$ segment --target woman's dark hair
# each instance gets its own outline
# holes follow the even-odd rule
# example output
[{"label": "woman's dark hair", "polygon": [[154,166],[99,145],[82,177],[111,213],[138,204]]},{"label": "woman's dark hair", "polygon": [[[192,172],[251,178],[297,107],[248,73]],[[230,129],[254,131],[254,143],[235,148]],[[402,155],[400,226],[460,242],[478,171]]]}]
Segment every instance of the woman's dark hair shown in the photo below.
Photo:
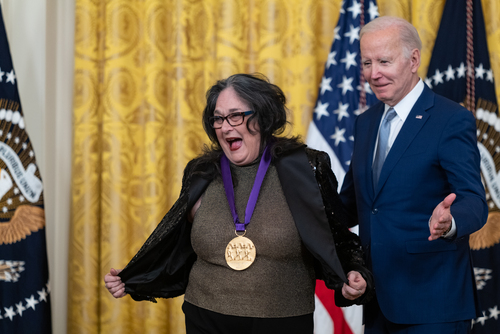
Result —
[{"label": "woman's dark hair", "polygon": [[[250,133],[255,132],[249,128],[249,124],[253,119],[257,120],[261,137],[260,152],[262,153],[265,145],[271,142],[271,154],[273,158],[278,157],[281,153],[293,150],[303,145],[299,137],[276,137],[284,132],[288,123],[287,119],[286,98],[283,92],[278,86],[271,84],[265,76],[259,73],[255,74],[236,74],[231,76],[226,79],[220,80],[207,91],[206,95],[207,103],[202,115],[203,126],[212,143],[211,148],[206,145],[203,148],[203,154],[198,157],[192,164],[197,173],[206,174],[211,174],[211,169],[206,166],[211,165],[220,173],[219,166],[219,162],[222,150],[215,131],[210,124],[210,117],[214,116],[217,100],[221,92],[227,88],[232,87],[240,99],[244,101],[254,113],[248,117],[247,128]],[[198,168],[199,164],[206,167]]]},{"label": "woman's dark hair", "polygon": [[220,80],[207,91],[206,96],[207,103],[203,113],[203,124],[205,131],[213,144],[213,149],[219,150],[220,148],[215,130],[211,126],[209,120],[214,114],[218,97],[223,90],[232,87],[239,98],[245,102],[254,113],[248,117],[247,128],[252,134],[252,130],[249,127],[250,122],[255,118],[258,122],[261,138],[261,148],[275,136],[283,133],[287,124],[286,98],[283,92],[278,86],[271,84],[265,76],[259,73],[255,74],[236,74],[231,76],[226,79]]}]

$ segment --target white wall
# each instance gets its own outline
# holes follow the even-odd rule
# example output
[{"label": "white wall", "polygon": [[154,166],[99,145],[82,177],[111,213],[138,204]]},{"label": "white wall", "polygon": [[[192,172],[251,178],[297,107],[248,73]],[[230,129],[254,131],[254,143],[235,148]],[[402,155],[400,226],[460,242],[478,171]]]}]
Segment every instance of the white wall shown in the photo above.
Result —
[{"label": "white wall", "polygon": [[44,185],[44,193],[46,218],[47,247],[50,275],[53,334],[66,333],[67,297],[67,261],[70,214],[71,161],[72,141],[72,99],[73,75],[74,0],[0,0],[18,84],[27,130],[34,147],[37,161]]}]

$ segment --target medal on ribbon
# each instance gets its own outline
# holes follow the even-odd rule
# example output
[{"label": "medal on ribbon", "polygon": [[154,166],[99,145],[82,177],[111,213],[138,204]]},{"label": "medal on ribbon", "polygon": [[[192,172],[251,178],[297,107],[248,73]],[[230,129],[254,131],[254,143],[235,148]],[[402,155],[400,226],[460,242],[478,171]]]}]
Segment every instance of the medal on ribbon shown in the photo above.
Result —
[{"label": "medal on ribbon", "polygon": [[268,151],[268,146],[266,146],[261,159],[254,183],[247,204],[245,212],[245,222],[241,223],[236,211],[234,195],[234,189],[231,174],[229,161],[224,153],[221,157],[221,170],[224,187],[235,226],[235,231],[236,237],[231,240],[228,244],[225,251],[225,259],[229,267],[235,270],[242,270],[246,269],[253,264],[256,258],[256,249],[254,243],[247,237],[245,237],[246,231],[246,227],[250,222],[252,215],[254,211],[260,189],[271,160],[270,154]]},{"label": "medal on ribbon", "polygon": [[248,268],[255,261],[256,255],[256,251],[255,246],[251,240],[243,236],[238,236],[230,241],[226,247],[225,256],[226,261],[229,267],[235,270],[243,270]]}]

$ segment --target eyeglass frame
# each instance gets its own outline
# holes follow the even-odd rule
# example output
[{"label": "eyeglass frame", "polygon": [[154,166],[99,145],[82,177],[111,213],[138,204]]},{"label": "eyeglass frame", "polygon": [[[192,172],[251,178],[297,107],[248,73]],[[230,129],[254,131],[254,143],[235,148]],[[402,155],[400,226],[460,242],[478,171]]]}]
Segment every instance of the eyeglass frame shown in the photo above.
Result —
[{"label": "eyeglass frame", "polygon": [[[232,127],[238,126],[244,123],[245,119],[245,115],[246,116],[253,114],[254,113],[253,109],[248,111],[242,112],[237,112],[231,113],[226,116],[212,116],[208,118],[210,126],[214,129],[218,129],[222,128],[224,121],[225,121]],[[241,123],[237,124],[233,124],[232,125],[228,118],[234,115],[240,115],[242,118]],[[215,127],[215,123],[216,119],[222,119],[222,122],[220,123],[220,127]]]}]

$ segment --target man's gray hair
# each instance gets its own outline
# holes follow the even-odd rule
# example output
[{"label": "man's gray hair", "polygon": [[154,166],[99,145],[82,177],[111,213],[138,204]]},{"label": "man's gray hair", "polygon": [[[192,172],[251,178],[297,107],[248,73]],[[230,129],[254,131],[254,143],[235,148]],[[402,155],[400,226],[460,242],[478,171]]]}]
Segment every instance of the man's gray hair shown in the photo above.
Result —
[{"label": "man's gray hair", "polygon": [[392,27],[397,27],[399,31],[399,35],[402,43],[403,49],[404,54],[406,58],[410,58],[412,50],[417,49],[421,52],[422,43],[418,33],[415,27],[409,22],[402,18],[390,16],[382,16],[373,20],[368,23],[361,29],[360,34],[360,41],[363,36],[366,33],[374,32],[386,29]]}]

